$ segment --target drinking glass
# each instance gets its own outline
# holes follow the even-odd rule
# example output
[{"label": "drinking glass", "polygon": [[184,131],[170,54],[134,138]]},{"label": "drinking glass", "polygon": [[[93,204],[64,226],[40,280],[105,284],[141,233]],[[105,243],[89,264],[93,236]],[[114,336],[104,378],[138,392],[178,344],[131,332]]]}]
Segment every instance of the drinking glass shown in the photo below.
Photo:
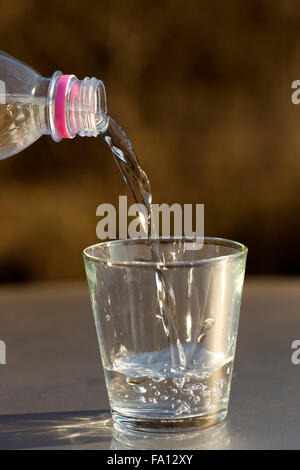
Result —
[{"label": "drinking glass", "polygon": [[[192,432],[221,421],[227,414],[247,253],[247,247],[237,242],[215,238],[204,238],[201,249],[190,249],[191,240],[182,238],[152,240],[146,239],[130,239],[101,243],[84,249],[84,258],[91,300],[114,426],[118,432],[177,433]],[[160,262],[153,260],[153,242],[159,248]]]}]

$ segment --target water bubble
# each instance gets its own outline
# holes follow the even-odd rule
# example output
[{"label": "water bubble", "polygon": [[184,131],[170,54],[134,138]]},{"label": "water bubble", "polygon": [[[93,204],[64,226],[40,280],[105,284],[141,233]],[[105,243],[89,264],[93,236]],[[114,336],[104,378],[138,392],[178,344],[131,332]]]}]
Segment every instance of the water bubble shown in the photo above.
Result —
[{"label": "water bubble", "polygon": [[147,403],[146,402],[145,396],[144,398],[143,396],[139,398],[139,402],[143,403]]},{"label": "water bubble", "polygon": [[106,315],[106,320],[107,322],[110,321],[111,318],[110,315]]},{"label": "water bubble", "polygon": [[152,377],[153,382],[160,382],[164,380],[164,377],[158,376],[156,377]]},{"label": "water bubble", "polygon": [[125,346],[122,344],[121,344],[118,352],[115,356],[115,358],[120,358],[126,355],[127,354],[127,350]]},{"label": "water bubble", "polygon": [[194,390],[199,390],[201,391],[206,389],[207,387],[207,386],[201,383],[196,383],[198,384],[194,384],[193,387]]},{"label": "water bubble", "polygon": [[155,395],[158,396],[160,395],[160,392],[159,391],[155,391]]},{"label": "water bubble", "polygon": [[127,376],[126,381],[129,385],[139,385],[145,381],[147,379],[144,377],[128,377]]},{"label": "water bubble", "polygon": [[203,340],[204,340],[207,334],[204,332],[202,332],[199,336],[197,340],[198,344],[199,343]]},{"label": "water bubble", "polygon": [[202,327],[204,330],[208,330],[208,329],[212,328],[215,323],[215,320],[211,318],[206,319],[203,323]]},{"label": "water bubble", "polygon": [[184,414],[190,413],[190,407],[186,402],[182,402],[184,403],[181,403],[179,407],[176,409],[175,413],[176,415],[180,415],[184,413],[186,413]]},{"label": "water bubble", "polygon": [[157,404],[157,400],[156,399],[151,397],[150,399],[149,397],[149,402],[155,404]]},{"label": "water bubble", "polygon": [[161,398],[161,399],[165,401],[169,399],[168,398],[166,395],[162,395]]},{"label": "water bubble", "polygon": [[175,378],[174,377],[173,382],[177,387],[181,388],[185,383],[185,378]]}]

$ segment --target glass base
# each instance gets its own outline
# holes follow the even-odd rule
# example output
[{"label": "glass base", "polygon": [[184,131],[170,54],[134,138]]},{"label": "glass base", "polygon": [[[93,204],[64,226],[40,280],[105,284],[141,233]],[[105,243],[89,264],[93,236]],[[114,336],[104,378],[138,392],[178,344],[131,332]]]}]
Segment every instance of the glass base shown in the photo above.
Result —
[{"label": "glass base", "polygon": [[[206,448],[220,439],[220,426],[214,426],[223,421],[227,414],[227,408],[209,415],[199,416],[187,418],[164,420],[145,420],[138,418],[132,418],[122,415],[116,411],[112,411],[113,422],[113,426],[112,430],[114,439],[127,447],[143,449],[155,448],[160,449],[165,448],[161,446],[167,445],[167,449],[175,448],[172,445],[180,445],[180,448],[196,448],[200,441]],[[222,423],[222,427],[221,438],[227,429],[226,423]],[[207,430],[212,426],[212,430]],[[216,434],[218,437],[216,441]]]}]

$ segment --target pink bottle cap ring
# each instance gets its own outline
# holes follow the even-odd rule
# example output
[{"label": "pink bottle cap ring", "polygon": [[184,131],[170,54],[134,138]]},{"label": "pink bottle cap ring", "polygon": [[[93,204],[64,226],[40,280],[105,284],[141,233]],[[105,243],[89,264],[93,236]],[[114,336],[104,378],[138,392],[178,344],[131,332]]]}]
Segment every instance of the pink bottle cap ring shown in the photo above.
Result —
[{"label": "pink bottle cap ring", "polygon": [[[67,120],[66,116],[67,116],[66,110],[67,102],[67,96],[69,88],[70,82],[72,79],[77,78],[73,75],[63,75],[59,77],[56,87],[55,100],[55,108],[54,112],[55,120],[55,127],[58,134],[61,138],[74,138],[76,134],[75,128],[74,131],[74,135],[71,135],[68,129]],[[70,93],[71,103],[75,96],[79,96],[79,87],[74,83],[75,87],[73,85]],[[72,115],[71,118],[72,121]]]}]

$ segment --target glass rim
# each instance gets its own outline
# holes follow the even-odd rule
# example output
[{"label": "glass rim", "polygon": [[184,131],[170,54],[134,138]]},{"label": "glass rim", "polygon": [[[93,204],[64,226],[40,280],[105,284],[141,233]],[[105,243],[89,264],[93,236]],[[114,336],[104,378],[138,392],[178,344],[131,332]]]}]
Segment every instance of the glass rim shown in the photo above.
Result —
[{"label": "glass rim", "polygon": [[[245,257],[248,252],[248,248],[242,243],[223,238],[213,237],[204,237],[200,239],[205,243],[210,243],[214,245],[226,246],[237,250],[236,252],[226,255],[215,256],[211,258],[181,261],[156,262],[152,260],[146,261],[125,261],[106,259],[104,257],[92,255],[88,253],[88,250],[96,247],[100,247],[118,245],[122,245],[128,243],[145,243],[149,238],[130,238],[107,241],[91,245],[83,250],[83,256],[86,260],[100,264],[105,264],[109,266],[130,267],[152,268],[156,266],[162,266],[167,268],[184,267],[191,267],[218,263],[226,261],[230,261]],[[160,237],[152,240],[158,240],[163,243],[178,241],[185,241],[187,244],[197,240],[186,237],[177,238],[173,237],[166,238]]]}]

